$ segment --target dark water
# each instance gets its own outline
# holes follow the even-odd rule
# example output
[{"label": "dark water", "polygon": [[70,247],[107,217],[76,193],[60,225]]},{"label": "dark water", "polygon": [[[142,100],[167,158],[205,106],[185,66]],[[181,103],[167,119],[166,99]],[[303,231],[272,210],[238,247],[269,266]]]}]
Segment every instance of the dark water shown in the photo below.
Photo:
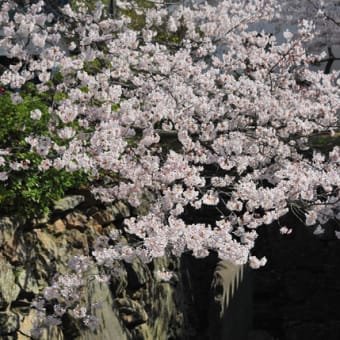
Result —
[{"label": "dark water", "polygon": [[253,329],[264,331],[263,340],[267,339],[264,334],[268,335],[268,339],[287,340],[340,340],[340,241],[334,237],[335,222],[329,224],[324,235],[318,236],[312,235],[313,228],[304,226],[295,217],[289,217],[286,222],[286,226],[293,227],[293,234],[284,236],[280,234],[277,226],[263,227],[260,231],[260,236],[256,248],[256,254],[260,256],[265,255],[268,259],[268,264],[262,269],[253,272],[254,291],[253,296],[254,310]]}]

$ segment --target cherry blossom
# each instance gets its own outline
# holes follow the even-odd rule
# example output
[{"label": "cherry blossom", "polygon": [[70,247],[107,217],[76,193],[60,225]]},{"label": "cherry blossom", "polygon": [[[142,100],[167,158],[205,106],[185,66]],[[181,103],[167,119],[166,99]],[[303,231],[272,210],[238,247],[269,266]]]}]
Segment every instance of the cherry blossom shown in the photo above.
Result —
[{"label": "cherry blossom", "polygon": [[173,276],[173,272],[168,271],[164,271],[158,270],[155,273],[156,277],[160,280],[165,282],[169,282]]},{"label": "cherry blossom", "polygon": [[[302,44],[313,38],[315,27],[311,21],[303,20],[297,35],[285,30],[285,42],[279,43],[275,37],[263,31],[259,34],[249,29],[253,23],[278,19],[276,10],[280,7],[273,0],[265,6],[260,0],[243,4],[231,1],[212,6],[201,5],[169,7],[158,4],[149,9],[139,8],[140,15],[145,15],[146,28],[142,33],[129,28],[130,18],[123,15],[116,19],[105,17],[103,5],[84,16],[86,8],[81,6],[79,14],[68,5],[62,11],[76,25],[71,31],[57,18],[43,14],[43,2],[27,7],[27,13],[18,11],[12,19],[8,14],[11,1],[1,7],[1,24],[6,35],[3,39],[10,57],[21,55],[19,63],[3,73],[0,80],[14,89],[38,75],[41,91],[47,91],[47,83],[58,69],[64,80],[54,89],[66,98],[54,103],[49,110],[51,116],[50,127],[51,137],[31,135],[25,139],[32,151],[45,158],[38,167],[41,171],[53,167],[70,171],[82,169],[92,174],[94,181],[92,193],[105,202],[124,198],[136,209],[141,203],[143,195],[149,190],[154,193],[149,208],[154,217],[145,226],[144,215],[125,220],[126,231],[140,236],[150,256],[162,256],[169,243],[175,249],[177,241],[168,239],[164,234],[169,227],[167,216],[182,217],[190,205],[198,210],[207,206],[216,206],[231,223],[235,233],[250,248],[253,230],[262,224],[270,224],[285,215],[292,203],[306,210],[306,225],[329,220],[338,209],[338,202],[326,209],[318,197],[317,188],[321,186],[331,200],[338,185],[337,175],[338,167],[336,148],[327,155],[316,152],[311,160],[303,154],[308,147],[308,135],[336,129],[338,122],[336,114],[339,104],[336,73],[325,75],[306,67],[316,59],[308,56]],[[203,239],[187,237],[183,250],[193,251],[201,255],[212,249],[208,230],[215,230],[213,226],[204,226]],[[156,39],[164,23],[172,35],[183,29],[182,44],[175,46]],[[96,186],[95,182],[100,170],[108,171],[124,180],[109,187]],[[19,37],[31,40],[33,47],[42,52],[36,60],[29,51],[25,52]],[[91,71],[84,65],[104,58],[106,63]],[[58,45],[62,36],[67,37],[70,54]],[[68,143],[63,146],[52,142],[53,133]],[[35,108],[30,114],[32,119],[40,119],[42,112]],[[208,167],[214,167],[219,176],[206,177]],[[172,135],[176,145],[168,148],[167,134]],[[133,248],[124,248],[125,255],[115,255],[130,258]],[[107,45],[106,52],[95,46],[99,42]],[[11,162],[12,170],[22,168],[19,163]],[[59,156],[49,159],[52,149],[57,151]],[[309,86],[302,86],[297,79],[305,79]],[[43,25],[48,25],[48,30],[40,30]],[[2,172],[4,182],[8,173]],[[189,224],[184,235],[192,228]],[[117,6],[130,6],[122,2]],[[24,62],[29,68],[22,68]]]},{"label": "cherry blossom", "polygon": [[[222,259],[259,268],[266,264],[266,258],[259,259],[252,255],[258,226],[274,224],[290,211],[300,213],[307,226],[317,226],[314,233],[322,232],[327,222],[340,214],[340,174],[339,147],[314,151],[312,141],[315,136],[333,136],[339,130],[340,73],[316,71],[312,66],[326,57],[313,49],[313,54],[306,48],[325,35],[324,28],[337,23],[332,10],[334,3],[306,1],[311,15],[306,18],[290,0],[280,4],[276,0],[222,1],[215,4],[168,5],[160,0],[150,8],[143,8],[130,1],[117,1],[118,14],[113,18],[99,2],[91,12],[83,3],[76,11],[68,4],[61,9],[62,17],[43,13],[43,0],[20,9],[13,0],[6,0],[0,8],[1,45],[5,49],[6,57],[15,61],[0,76],[1,87],[12,93],[13,102],[17,102],[24,83],[35,82],[40,93],[54,97],[48,103],[47,134],[32,133],[24,138],[31,151],[41,158],[37,171],[52,168],[70,172],[81,170],[89,175],[89,187],[94,197],[106,204],[121,200],[132,206],[133,214],[122,222],[122,234],[133,237],[133,243],[120,243],[120,235],[113,235],[110,241],[101,239],[96,243],[90,257],[73,259],[70,266],[80,272],[58,277],[45,292],[45,300],[62,299],[67,302],[61,309],[71,309],[91,328],[98,322],[85,310],[71,308],[71,303],[78,299],[86,270],[93,262],[108,271],[115,268],[117,261],[133,262],[138,256],[144,263],[165,255],[190,253],[197,257],[206,257],[213,251]],[[16,150],[0,150],[0,183],[5,185],[12,172],[31,168],[32,164],[16,159]],[[295,31],[285,29],[282,41],[268,31],[253,29],[257,23],[282,21],[286,19],[299,25]],[[219,217],[208,222],[192,221],[188,217],[193,211],[203,213],[212,208]],[[145,24],[142,28],[119,9],[135,10]],[[29,113],[31,119],[39,124],[42,114],[37,107]],[[50,324],[58,324],[60,315],[55,314],[48,319]],[[289,235],[292,226],[287,225],[279,231]]]}]

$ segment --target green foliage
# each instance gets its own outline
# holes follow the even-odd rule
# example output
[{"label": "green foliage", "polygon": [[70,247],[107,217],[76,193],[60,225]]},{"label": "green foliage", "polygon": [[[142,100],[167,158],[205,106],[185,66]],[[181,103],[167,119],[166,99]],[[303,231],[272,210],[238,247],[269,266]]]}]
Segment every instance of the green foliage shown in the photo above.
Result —
[{"label": "green foliage", "polygon": [[94,75],[101,71],[102,69],[106,67],[108,68],[112,65],[106,60],[102,59],[101,60],[97,58],[90,62],[86,61],[84,63],[84,71],[91,75]]},{"label": "green foliage", "polygon": [[[37,169],[43,158],[33,151],[30,146],[25,140],[26,136],[37,135],[49,137],[55,142],[59,142],[52,138],[48,129],[48,124],[50,117],[48,110],[48,94],[44,93],[38,93],[34,84],[28,82],[22,89],[20,93],[23,102],[16,105],[12,102],[11,95],[8,90],[0,96],[0,149],[8,150],[10,154],[1,156],[5,158],[5,164],[0,167],[0,172],[8,172],[8,181],[0,181],[0,214],[16,214],[23,215],[28,218],[40,216],[48,212],[52,204],[52,201],[61,198],[70,189],[75,189],[86,185],[87,181],[87,175],[82,171],[68,172],[51,168],[44,171]],[[42,114],[39,120],[32,119],[30,115],[31,111],[39,108]],[[17,162],[23,164],[24,168],[17,170],[11,169],[10,163]]]},{"label": "green foliage", "polygon": [[[46,129],[46,125],[49,119],[46,104],[37,96],[29,93],[23,98],[23,102],[17,105],[12,104],[12,101],[9,93],[6,93],[0,96],[0,148],[4,148],[7,146],[21,146],[25,137],[33,133],[40,134]],[[30,112],[35,109],[40,109],[42,113],[42,117],[39,121],[35,121],[30,118]]]},{"label": "green foliage", "polygon": [[[57,170],[52,167],[46,170],[38,169],[44,158],[36,153],[25,140],[30,135],[45,136],[51,139],[52,143],[63,145],[67,143],[49,131],[48,127],[51,116],[48,110],[50,106],[68,98],[68,93],[60,93],[55,91],[56,86],[64,81],[63,75],[60,71],[56,71],[51,74],[51,79],[47,84],[51,89],[41,94],[32,82],[27,82],[16,95],[21,97],[21,102],[17,104],[12,102],[13,93],[8,90],[0,95],[0,149],[8,150],[11,154],[1,156],[5,159],[5,164],[0,166],[0,172],[8,172],[8,180],[0,182],[0,214],[17,214],[29,217],[38,217],[48,212],[51,207],[53,201],[63,197],[68,190],[76,189],[88,186],[88,175],[82,171],[68,172],[64,170]],[[124,15],[130,17],[131,21],[129,27],[140,33],[145,26],[145,10],[156,7],[154,2],[145,0],[135,0],[131,9],[117,9],[115,16]],[[177,32],[168,32],[165,21],[160,27],[151,27],[157,32],[155,40],[161,43],[177,46],[184,38],[186,31],[185,26],[180,27]],[[99,73],[105,68],[113,67],[105,58],[97,58],[90,62],[84,62],[84,71],[91,75],[95,75]],[[71,0],[71,6],[75,9],[84,4],[91,12],[95,7],[96,0]],[[138,135],[131,138],[127,138],[127,142],[130,147],[135,147],[142,136]],[[42,114],[40,119],[31,119],[31,111],[40,109]],[[118,181],[114,174],[102,173],[104,177],[110,181]],[[9,165],[14,162],[26,165],[21,169],[14,169]],[[76,121],[66,124],[79,132],[79,127]],[[117,103],[112,105],[112,112],[118,112],[121,104]],[[50,150],[46,158],[51,159],[55,156],[54,151]],[[87,86],[83,86],[79,89],[87,94],[89,90]],[[92,100],[89,105],[101,105],[100,101]],[[110,0],[103,0],[107,10],[110,5]],[[62,128],[66,125],[59,121],[58,127]],[[104,52],[106,46],[96,46]],[[167,136],[165,148],[170,144]],[[87,132],[94,128],[90,127]],[[164,135],[161,140],[164,142]],[[173,139],[178,143],[177,138]]]},{"label": "green foliage", "polygon": [[78,188],[86,184],[87,175],[79,171],[70,173],[63,170],[57,170],[52,168],[43,172],[32,170],[24,170],[11,173],[8,181],[4,184],[0,185],[0,212],[4,214],[16,214],[23,215],[29,218],[42,216],[44,214],[49,212],[53,201],[62,198],[69,189]]},{"label": "green foliage", "polygon": [[309,145],[315,150],[319,150],[323,152],[328,152],[332,150],[335,146],[340,146],[340,132],[338,131],[333,134],[335,135],[325,134],[320,134],[313,136],[309,138]]}]

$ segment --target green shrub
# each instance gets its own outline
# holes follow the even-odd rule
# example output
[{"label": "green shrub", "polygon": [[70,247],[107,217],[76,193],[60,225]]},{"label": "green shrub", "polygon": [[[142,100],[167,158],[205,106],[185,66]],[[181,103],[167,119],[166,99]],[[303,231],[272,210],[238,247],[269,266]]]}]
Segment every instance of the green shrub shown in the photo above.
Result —
[{"label": "green shrub", "polygon": [[[0,214],[16,214],[23,215],[29,218],[34,217],[38,217],[49,212],[52,202],[60,198],[70,189],[76,189],[86,185],[88,176],[82,171],[68,172],[64,170],[57,170],[52,167],[44,171],[40,171],[38,167],[43,159],[43,158],[36,153],[24,139],[31,135],[36,135],[49,137],[54,142],[61,142],[55,137],[51,136],[48,127],[48,123],[51,117],[48,111],[48,107],[49,95],[45,93],[38,93],[34,84],[28,82],[17,95],[22,98],[22,102],[17,104],[13,103],[11,97],[11,93],[7,90],[0,95],[0,148],[2,151],[2,156],[5,160],[5,164],[0,167],[0,172],[8,172],[8,181],[0,181]],[[42,114],[40,120],[35,120],[31,118],[31,110],[39,109]],[[13,170],[9,164],[14,162],[24,164],[24,169]],[[49,158],[53,157],[53,150],[49,152]],[[4,153],[8,150],[9,154]]]}]

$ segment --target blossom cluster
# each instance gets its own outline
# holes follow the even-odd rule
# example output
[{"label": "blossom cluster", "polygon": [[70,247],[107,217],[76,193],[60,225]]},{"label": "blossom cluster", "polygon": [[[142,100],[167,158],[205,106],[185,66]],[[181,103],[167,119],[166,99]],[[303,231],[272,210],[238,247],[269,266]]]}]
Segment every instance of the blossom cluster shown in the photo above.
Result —
[{"label": "blossom cluster", "polygon": [[340,26],[339,16],[340,14],[340,6],[338,0],[323,0],[319,1],[305,0],[298,3],[294,1],[286,1],[282,3],[281,20],[294,25],[301,26],[306,25],[307,18],[314,28],[315,36],[312,43],[308,46],[314,50],[326,47],[339,46],[340,42],[339,40]]},{"label": "blossom cluster", "polygon": [[[93,12],[85,14],[83,6],[77,12],[68,5],[61,9],[63,19],[44,13],[42,0],[27,7],[23,13],[17,6],[14,17],[9,14],[15,3],[7,0],[1,7],[2,44],[6,49],[8,57],[20,60],[0,75],[3,85],[16,90],[19,98],[21,85],[38,78],[38,89],[42,92],[55,91],[65,98],[50,104],[49,136],[31,135],[25,139],[33,151],[43,158],[38,170],[43,171],[50,167],[71,172],[81,169],[91,175],[93,194],[104,201],[125,200],[133,207],[139,207],[146,192],[153,192],[147,216],[136,216],[125,221],[126,231],[135,234],[144,241],[139,250],[147,258],[162,256],[169,250],[179,255],[188,249],[198,256],[203,256],[213,249],[222,257],[245,263],[259,225],[272,223],[287,213],[291,204],[300,204],[305,211],[307,224],[322,223],[338,214],[339,151],[336,147],[328,154],[310,156],[308,141],[310,135],[326,132],[332,134],[338,128],[339,88],[338,72],[327,75],[311,70],[308,66],[316,57],[307,55],[302,43],[314,37],[307,25],[296,37],[279,44],[272,35],[247,29],[251,23],[273,19],[277,4],[272,0],[269,5],[259,1],[242,3],[231,1],[222,2],[215,6],[205,4],[167,9],[165,5],[158,4],[144,11],[145,28],[139,32],[130,27],[131,17],[122,15],[117,19],[104,14],[102,5],[97,4]],[[199,210],[207,206],[215,206],[220,210],[222,224],[186,224],[183,217],[189,206]],[[4,182],[15,169],[15,163],[8,164],[5,154],[1,159],[1,177]],[[41,112],[37,109],[30,112],[31,120],[40,120]],[[170,36],[162,40],[158,38],[167,26]],[[62,80],[57,83],[49,81],[57,71]],[[210,167],[216,168],[213,176],[208,175]],[[169,135],[175,140],[175,145],[169,145]],[[106,186],[101,179],[102,174],[108,178]],[[123,9],[132,3],[118,3]],[[17,163],[20,169],[30,166]]]},{"label": "blossom cluster", "polygon": [[[57,326],[62,324],[62,318],[68,311],[74,319],[81,321],[83,325],[93,330],[97,328],[99,322],[92,312],[94,308],[101,308],[94,301],[90,307],[85,307],[86,305],[82,298],[83,298],[82,293],[87,282],[84,279],[84,273],[88,273],[87,269],[91,263],[90,259],[84,256],[74,257],[70,262],[70,268],[75,272],[71,274],[60,275],[54,278],[54,282],[49,286],[44,289],[43,298],[36,299],[31,305],[36,309],[37,313],[31,334],[33,338],[37,338],[41,337],[44,327],[49,326]],[[47,312],[46,304],[51,304],[53,308],[53,312]],[[102,280],[102,276],[98,275],[94,278],[100,282]]]},{"label": "blossom cluster", "polygon": [[[23,10],[12,0],[7,0],[0,9],[1,43],[9,59],[17,60],[0,75],[0,82],[20,100],[21,88],[28,82],[35,82],[40,93],[57,94],[59,99],[49,103],[48,135],[31,134],[24,142],[43,159],[37,171],[44,171],[49,168],[71,172],[81,170],[89,174],[92,195],[106,203],[122,199],[137,211],[147,201],[148,211],[124,220],[125,233],[134,235],[139,240],[132,244],[99,242],[93,253],[93,260],[109,269],[116,260],[132,261],[137,255],[145,262],[169,254],[178,256],[187,251],[198,257],[205,257],[213,250],[222,258],[238,264],[250,262],[256,269],[267,262],[251,255],[259,226],[272,224],[291,210],[298,209],[304,214],[306,225],[322,225],[340,215],[340,166],[339,147],[314,153],[310,146],[310,137],[321,134],[334,135],[339,127],[338,113],[340,100],[339,71],[326,74],[309,68],[319,56],[306,53],[305,44],[315,37],[314,25],[305,20],[296,34],[284,33],[285,41],[281,43],[272,34],[251,30],[252,23],[276,20],[280,7],[275,0],[223,1],[214,6],[205,3],[188,6],[168,6],[160,0],[149,8],[140,8],[133,2],[116,1],[121,14],[115,16],[107,14],[99,2],[91,12],[82,4],[75,10],[69,5],[64,6],[57,15],[45,13],[43,0],[28,6]],[[14,163],[15,150],[0,150],[0,181],[8,181],[16,167],[29,168],[30,164]],[[74,286],[58,282],[46,290],[46,300],[62,296],[65,301],[74,293]],[[220,216],[215,220],[197,223],[187,222],[188,213],[214,207]],[[30,111],[30,120],[39,121],[42,113],[38,109]],[[143,29],[135,29],[131,12],[143,23]],[[76,262],[75,266],[82,272],[84,263]],[[170,278],[165,271],[157,275],[164,279]]]}]

